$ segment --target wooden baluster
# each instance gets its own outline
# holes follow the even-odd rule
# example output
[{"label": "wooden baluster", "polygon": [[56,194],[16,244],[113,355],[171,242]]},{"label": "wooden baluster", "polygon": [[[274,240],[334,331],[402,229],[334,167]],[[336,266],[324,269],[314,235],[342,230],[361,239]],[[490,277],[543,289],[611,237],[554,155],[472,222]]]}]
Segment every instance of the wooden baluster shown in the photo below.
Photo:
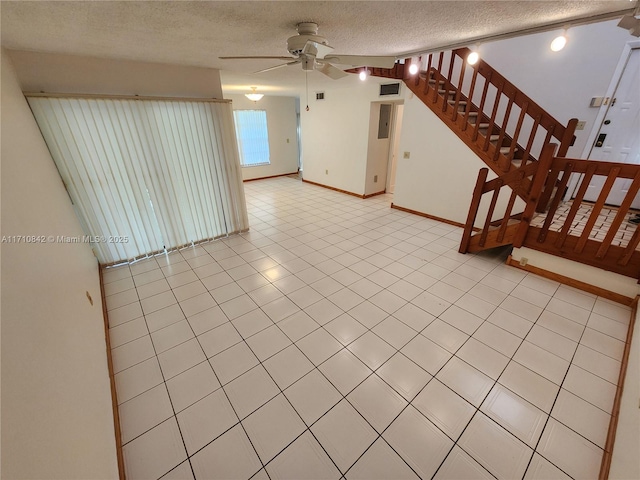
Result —
[{"label": "wooden baluster", "polygon": [[547,133],[543,142],[542,149],[548,144],[551,143],[553,135],[554,129],[556,127],[552,126],[551,128],[547,130]]},{"label": "wooden baluster", "polygon": [[640,171],[635,176],[633,181],[623,201],[618,210],[618,212],[613,221],[606,236],[596,254],[596,258],[600,259],[605,256],[611,244],[614,237],[627,214],[630,207],[640,187]]},{"label": "wooden baluster", "polygon": [[[452,120],[455,122],[457,118],[460,98],[463,85],[464,78],[466,67],[466,63],[464,59],[462,59],[461,69],[458,82],[458,86],[455,97],[455,101],[453,115]],[[470,103],[471,102],[467,102],[467,108]]]},{"label": "wooden baluster", "polygon": [[[565,166],[560,182],[550,206],[541,231],[537,239],[538,243],[543,243],[546,239],[547,234],[561,200],[564,195],[564,191],[574,167],[573,162],[568,162]],[[549,185],[548,181],[546,185]]]},{"label": "wooden baluster", "polygon": [[524,152],[522,162],[522,166],[526,165],[528,158],[529,160],[531,150],[533,146],[538,128],[541,120],[541,116],[537,115],[534,119],[534,123],[532,127],[528,142]]},{"label": "wooden baluster", "polygon": [[441,51],[439,55],[438,67],[437,68],[438,73],[441,73],[444,59],[444,51]]},{"label": "wooden baluster", "polygon": [[476,119],[476,122],[473,135],[473,139],[474,143],[477,140],[479,132],[479,126],[483,118],[484,112],[484,107],[490,83],[492,73],[493,72],[489,71],[488,75],[483,78],[485,78],[485,82],[484,86],[479,107],[478,116]]},{"label": "wooden baluster", "polygon": [[[424,95],[428,95],[430,87],[430,83],[429,81],[431,77],[432,79],[433,74],[431,71],[432,60],[433,54],[429,54],[428,59],[426,71],[426,81],[424,91]],[[437,91],[437,85],[436,83],[435,88]]]},{"label": "wooden baluster", "polygon": [[490,204],[482,231],[479,243],[480,246],[484,246],[489,232],[489,227],[491,226],[493,214],[496,206],[500,191],[503,185],[503,181],[498,177],[497,182],[497,185],[493,191],[492,199]]},{"label": "wooden baluster", "polygon": [[592,211],[581,235],[579,240],[574,248],[574,252],[578,253],[582,253],[588,239],[608,196],[613,185],[620,171],[620,167],[614,167],[610,171],[598,197],[592,209]]},{"label": "wooden baluster", "polygon": [[[549,184],[541,194],[539,205],[538,203],[537,211],[541,213],[545,211],[546,207],[549,203],[551,196],[553,192],[553,184],[549,188]],[[553,127],[547,131],[547,134],[543,144],[543,150],[546,145],[550,143],[552,137]]]},{"label": "wooden baluster", "polygon": [[558,156],[565,157],[569,148],[573,143],[575,131],[578,121],[575,117],[569,120],[561,139],[561,143],[559,149]]},{"label": "wooden baluster", "polygon": [[455,60],[455,53],[452,49],[450,57],[450,62],[448,72],[447,79],[450,84],[452,84],[452,77]]},{"label": "wooden baluster", "polygon": [[517,145],[519,136],[521,129],[526,113],[527,108],[529,103],[525,101],[522,106],[521,110],[512,140],[509,151],[507,155],[509,162],[512,162],[514,158],[515,152]]},{"label": "wooden baluster", "polygon": [[500,101],[501,101],[502,94],[504,83],[501,82],[498,87],[491,116],[489,123],[489,129],[488,129],[483,148],[484,152],[488,150],[493,129]]},{"label": "wooden baluster", "polygon": [[449,107],[449,94],[450,86],[453,86],[451,81],[455,59],[455,55],[454,51],[451,51],[450,61],[449,65],[448,74],[444,83],[444,92],[442,110],[445,113]]},{"label": "wooden baluster", "polygon": [[596,163],[589,165],[587,169],[584,177],[576,195],[573,200],[573,202],[566,219],[555,244],[557,248],[561,248],[564,244],[568,235],[576,215],[579,209],[589,184],[597,167]]},{"label": "wooden baluster", "polygon": [[631,239],[630,240],[628,245],[623,253],[623,256],[618,260],[617,264],[623,266],[627,265],[635,252],[637,247],[640,242],[640,224],[638,224]]},{"label": "wooden baluster", "polygon": [[[468,121],[471,109],[472,102],[478,71],[477,65],[473,65],[473,72],[468,98],[467,104],[465,110],[464,123],[462,129],[465,132],[468,126]],[[479,117],[476,121],[479,122]]]},{"label": "wooden baluster", "polygon": [[[498,242],[502,242],[506,233],[506,232],[513,208],[517,195],[516,191],[514,187],[512,187],[513,189],[504,215],[503,220],[498,233],[497,240]],[[524,177],[524,173],[522,173],[520,182]]]},{"label": "wooden baluster", "polygon": [[436,104],[439,96],[438,90],[439,91],[440,82],[442,77],[441,73],[439,71],[435,71],[434,74],[435,82],[434,89],[434,93],[432,103]]},{"label": "wooden baluster", "polygon": [[[500,150],[504,141],[505,136],[508,123],[511,111],[513,104],[513,98],[509,96],[509,101],[506,109],[502,125],[496,145],[496,150],[494,154],[493,161],[497,163],[500,158]],[[510,161],[509,163],[501,167],[503,171],[507,172],[510,168]]]},{"label": "wooden baluster", "polygon": [[549,144],[544,147],[540,160],[537,163],[537,168],[534,174],[531,189],[525,210],[523,213],[520,225],[514,239],[513,244],[515,248],[521,247],[523,243],[537,204],[554,157],[557,144]]},{"label": "wooden baluster", "polygon": [[487,167],[480,169],[472,196],[472,198],[459,249],[459,253],[467,253],[474,225],[477,215],[483,192],[484,185],[489,171]]}]

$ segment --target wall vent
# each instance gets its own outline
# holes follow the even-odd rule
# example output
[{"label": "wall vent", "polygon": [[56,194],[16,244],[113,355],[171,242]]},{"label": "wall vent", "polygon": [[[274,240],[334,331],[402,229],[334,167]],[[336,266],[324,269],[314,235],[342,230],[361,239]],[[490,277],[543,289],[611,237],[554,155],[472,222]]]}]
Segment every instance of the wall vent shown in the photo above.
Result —
[{"label": "wall vent", "polygon": [[400,83],[393,83],[389,84],[381,84],[380,87],[380,96],[397,95],[399,94],[400,88]]},{"label": "wall vent", "polygon": [[325,92],[316,92],[316,100],[324,100]]}]

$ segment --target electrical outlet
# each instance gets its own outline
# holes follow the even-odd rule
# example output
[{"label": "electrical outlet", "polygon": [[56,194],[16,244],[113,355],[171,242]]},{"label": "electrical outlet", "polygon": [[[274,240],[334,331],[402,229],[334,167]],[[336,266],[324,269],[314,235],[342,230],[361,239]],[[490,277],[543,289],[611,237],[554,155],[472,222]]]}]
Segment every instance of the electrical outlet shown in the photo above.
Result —
[{"label": "electrical outlet", "polygon": [[375,175],[374,178],[374,183],[377,183],[378,179],[378,175]]},{"label": "electrical outlet", "polygon": [[526,266],[528,263],[528,258],[524,257],[522,257],[519,262],[520,266]]},{"label": "electrical outlet", "polygon": [[410,152],[404,152],[403,154],[403,158],[405,159],[409,159],[410,157]]},{"label": "electrical outlet", "polygon": [[578,121],[576,125],[575,131],[576,130],[584,130],[584,129],[586,125],[586,121]]}]

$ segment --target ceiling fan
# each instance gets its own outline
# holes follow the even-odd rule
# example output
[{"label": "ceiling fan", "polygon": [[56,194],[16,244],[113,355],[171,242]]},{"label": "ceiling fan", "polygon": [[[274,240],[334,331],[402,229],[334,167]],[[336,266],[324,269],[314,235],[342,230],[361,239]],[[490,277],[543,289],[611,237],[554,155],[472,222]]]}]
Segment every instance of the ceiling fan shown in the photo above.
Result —
[{"label": "ceiling fan", "polygon": [[304,71],[316,70],[333,79],[338,79],[349,75],[334,65],[343,65],[351,68],[365,66],[383,68],[392,68],[396,59],[392,56],[367,56],[334,54],[332,47],[328,45],[328,40],[318,34],[318,24],[311,22],[303,22],[296,25],[298,34],[287,39],[287,49],[293,57],[281,56],[227,56],[218,58],[226,60],[249,59],[270,59],[286,61],[288,62],[261,70],[254,73],[261,73],[291,65],[301,64]]}]

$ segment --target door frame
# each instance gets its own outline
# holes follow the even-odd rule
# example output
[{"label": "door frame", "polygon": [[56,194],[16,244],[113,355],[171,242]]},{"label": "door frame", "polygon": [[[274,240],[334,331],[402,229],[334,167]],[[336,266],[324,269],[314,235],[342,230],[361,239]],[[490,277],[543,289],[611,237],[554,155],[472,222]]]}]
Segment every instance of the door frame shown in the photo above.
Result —
[{"label": "door frame", "polygon": [[[632,50],[636,49],[640,49],[640,40],[633,40],[626,43],[624,47],[614,72],[610,83],[604,96],[610,100],[605,104],[601,105],[595,118],[584,149],[580,158],[584,159],[588,159],[594,147],[595,141],[607,114],[610,106],[610,101],[614,96],[626,66]],[[578,188],[585,174],[573,174],[569,182],[566,194],[563,199],[565,201],[571,200]]]},{"label": "door frame", "polygon": [[[399,138],[396,137],[402,132],[398,128],[398,120],[402,118],[398,113],[398,107],[402,105],[404,109],[404,100],[396,100],[392,102],[393,106],[392,111],[391,130],[390,134],[391,140],[389,147],[387,170],[387,177],[385,185],[385,190],[387,193],[390,186],[390,180],[393,164],[394,144],[399,144]],[[397,165],[397,157],[395,160]]]}]

